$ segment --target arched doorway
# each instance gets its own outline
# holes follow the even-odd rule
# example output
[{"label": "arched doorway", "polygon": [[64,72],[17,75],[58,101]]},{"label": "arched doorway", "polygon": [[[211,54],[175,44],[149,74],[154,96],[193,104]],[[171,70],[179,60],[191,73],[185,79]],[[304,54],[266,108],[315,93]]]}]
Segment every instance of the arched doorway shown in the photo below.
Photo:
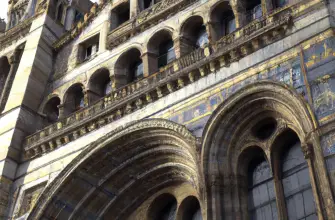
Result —
[{"label": "arched doorway", "polygon": [[[130,215],[136,209],[152,195],[167,187],[185,183],[194,187],[195,191],[199,192],[199,174],[196,156],[196,141],[192,134],[184,127],[166,120],[152,119],[154,120],[143,120],[128,126],[120,131],[111,133],[107,136],[91,144],[63,170],[55,180],[49,184],[40,198],[28,219],[104,219],[127,219]],[[153,216],[169,216],[174,214],[176,205],[173,197],[167,195],[164,205],[153,209]]]}]

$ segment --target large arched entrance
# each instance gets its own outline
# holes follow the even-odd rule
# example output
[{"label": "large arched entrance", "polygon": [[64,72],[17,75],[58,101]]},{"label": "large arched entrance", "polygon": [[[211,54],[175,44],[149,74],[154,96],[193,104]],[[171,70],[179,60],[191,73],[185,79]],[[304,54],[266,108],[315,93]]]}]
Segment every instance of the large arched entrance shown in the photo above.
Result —
[{"label": "large arched entrance", "polygon": [[[204,131],[202,150],[202,167],[206,184],[207,212],[208,219],[313,219],[333,218],[333,208],[324,211],[323,206],[334,206],[334,202],[328,199],[331,194],[318,136],[315,132],[317,125],[305,100],[292,89],[285,85],[270,81],[260,81],[243,88],[231,96],[218,107],[209,120]],[[297,163],[292,163],[293,159]]]},{"label": "large arched entrance", "polygon": [[[139,121],[111,133],[102,139],[91,144],[63,170],[55,180],[49,184],[42,194],[28,219],[126,219],[142,204],[151,196],[165,188],[185,183],[194,188],[195,192],[200,192],[200,178],[196,153],[196,141],[194,137],[185,127],[166,120],[153,119]],[[172,212],[175,204],[172,196],[170,207],[166,212],[164,207],[156,208],[162,211],[162,217]]]}]

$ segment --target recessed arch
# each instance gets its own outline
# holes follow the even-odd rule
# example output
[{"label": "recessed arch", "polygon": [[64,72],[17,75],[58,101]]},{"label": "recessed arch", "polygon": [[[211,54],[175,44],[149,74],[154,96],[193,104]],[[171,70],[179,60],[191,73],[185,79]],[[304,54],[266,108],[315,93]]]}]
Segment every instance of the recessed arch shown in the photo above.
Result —
[{"label": "recessed arch", "polygon": [[136,47],[132,47],[120,55],[116,62],[115,63],[114,68],[114,72],[116,84],[116,87],[120,87],[144,77],[143,70],[143,63],[141,54],[142,54],[140,50]]},{"label": "recessed arch", "polygon": [[43,114],[45,115],[48,122],[48,123],[52,123],[58,120],[59,116],[59,108],[58,108],[61,102],[60,98],[58,96],[54,96],[48,100],[44,106],[43,110]]},{"label": "recessed arch", "polygon": [[[199,175],[196,156],[195,137],[184,127],[169,121],[157,119],[150,119],[134,123],[110,133],[101,139],[91,144],[63,170],[55,180],[49,184],[40,198],[28,219],[40,219],[44,216],[59,219],[78,218],[83,219],[88,216],[96,218],[103,217],[117,219],[126,219],[139,205],[153,194],[172,184],[189,183],[199,192]],[[133,198],[136,191],[137,197]]]},{"label": "recessed arch", "polygon": [[149,74],[155,73],[155,72],[159,70],[159,68],[163,67],[170,63],[174,60],[176,59],[176,55],[174,45],[173,36],[173,32],[170,30],[165,28],[158,31],[153,34],[149,39],[147,45],[147,54],[149,62],[148,64],[149,66]]},{"label": "recessed arch", "polygon": [[204,24],[204,20],[202,16],[198,15],[194,15],[185,20],[182,24],[180,29],[180,33],[179,35],[182,46],[180,47],[181,51],[181,55],[184,55],[189,53],[195,49],[202,47],[209,43],[208,36],[208,34],[206,30],[206,26]]},{"label": "recessed arch", "polygon": [[149,208],[147,217],[148,219],[157,220],[165,220],[174,219],[176,215],[177,206],[177,202],[176,198],[172,195],[168,193],[163,193],[153,200]]},{"label": "recessed arch", "polygon": [[80,83],[76,83],[72,85],[71,85],[66,91],[63,98],[63,104],[62,102],[64,112],[64,116],[68,115],[84,107],[85,107],[85,94],[84,96],[85,89],[84,85]]},{"label": "recessed arch", "polygon": [[[241,177],[234,169],[237,163],[238,153],[245,142],[255,140],[251,137],[245,137],[251,139],[246,141],[243,135],[248,124],[252,124],[261,119],[263,114],[271,114],[278,122],[277,130],[290,124],[297,130],[298,136],[304,139],[315,129],[316,125],[314,117],[309,110],[307,103],[294,90],[283,84],[267,80],[248,85],[233,94],[218,107],[214,112],[205,127],[202,146],[202,166],[207,186],[207,198],[209,214],[209,218],[219,217],[220,219],[224,215],[229,215],[233,213],[239,213],[242,204],[238,198],[238,191],[233,191],[232,195],[224,194],[217,194],[216,191],[220,191],[219,187],[223,187],[227,185],[231,185]],[[225,201],[231,201],[234,208],[224,206]],[[214,186],[212,182],[221,182]],[[221,206],[226,208],[217,208]]]},{"label": "recessed arch", "polygon": [[200,220],[204,219],[202,217],[201,207],[198,198],[194,196],[188,196],[182,200],[178,209],[177,218],[175,219],[180,220]]},{"label": "recessed arch", "polygon": [[108,69],[104,68],[99,68],[101,69],[96,70],[91,76],[88,82],[88,89],[90,93],[90,99],[89,101],[91,102],[103,97],[111,92],[111,86],[110,73]]},{"label": "recessed arch", "polygon": [[220,39],[222,37],[231,33],[236,30],[236,25],[235,16],[231,7],[229,3],[229,1],[220,1],[215,4],[210,8],[209,13],[210,21],[212,25],[212,40],[216,41]]}]

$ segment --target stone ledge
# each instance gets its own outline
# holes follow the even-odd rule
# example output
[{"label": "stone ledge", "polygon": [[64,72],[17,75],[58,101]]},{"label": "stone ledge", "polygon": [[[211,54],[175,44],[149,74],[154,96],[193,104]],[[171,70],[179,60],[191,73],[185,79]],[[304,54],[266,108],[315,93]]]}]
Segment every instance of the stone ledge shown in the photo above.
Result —
[{"label": "stone ledge", "polygon": [[[113,92],[90,107],[85,108],[54,124],[26,138],[25,144],[25,158],[29,159],[43,154],[61,146],[105,125],[119,119],[124,116],[144,107],[144,106],[185,86],[192,83],[211,72],[215,72],[219,68],[227,65],[238,60],[252,52],[261,48],[285,36],[285,33],[290,23],[292,12],[284,9],[285,14],[281,14],[275,19],[268,17],[261,20],[253,22],[245,27],[225,37],[214,44],[203,49],[201,48],[175,61],[171,64],[165,67],[162,71],[143,79],[128,85]],[[260,42],[259,47],[251,46],[254,41]],[[244,37],[240,37],[242,32]]]}]

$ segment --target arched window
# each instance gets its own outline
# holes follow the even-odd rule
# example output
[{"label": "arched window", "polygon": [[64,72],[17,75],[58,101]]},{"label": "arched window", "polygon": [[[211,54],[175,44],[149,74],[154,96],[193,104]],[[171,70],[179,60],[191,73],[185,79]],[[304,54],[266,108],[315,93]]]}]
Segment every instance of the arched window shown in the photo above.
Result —
[{"label": "arched window", "polygon": [[103,68],[98,70],[94,73],[93,74],[89,81],[89,86],[88,84],[89,92],[89,96],[90,101],[94,101],[105,96],[107,94],[111,92],[111,87],[110,74],[108,70]]},{"label": "arched window", "polygon": [[281,150],[281,174],[281,180],[286,206],[288,218],[290,220],[310,219],[312,220],[317,219],[316,211],[313,194],[311,186],[308,167],[301,149],[301,144],[298,137],[293,131],[289,130],[277,138],[279,142],[280,141],[282,149]]},{"label": "arched window", "polygon": [[6,81],[10,70],[10,65],[8,61],[7,57],[1,57],[0,60],[0,97],[1,97],[3,92],[5,88]]},{"label": "arched window", "polygon": [[234,15],[232,10],[229,4],[229,2],[225,1],[224,1],[215,6],[211,13],[211,19],[213,30],[213,38],[214,40],[218,40],[222,37],[231,33],[236,30],[236,24]]},{"label": "arched window", "polygon": [[58,97],[54,97],[50,99],[45,106],[43,112],[46,116],[48,122],[51,123],[52,123],[58,120],[59,116],[59,111],[58,107],[60,104],[60,99]]},{"label": "arched window", "polygon": [[175,197],[169,194],[163,194],[159,196],[151,203],[153,204],[149,207],[148,218],[148,219],[155,220],[174,220],[176,216],[177,204]]},{"label": "arched window", "polygon": [[176,57],[174,47],[174,43],[172,39],[172,36],[170,32],[166,30],[162,30],[152,36],[149,41],[148,46],[148,56],[150,56],[148,60],[150,60],[149,65],[149,69],[150,67],[149,73],[153,73],[157,71],[158,71],[158,69],[165,66],[169,63],[176,59]]},{"label": "arched window", "polygon": [[118,87],[126,84],[143,77],[143,66],[141,56],[141,52],[137,49],[134,48],[129,50],[120,56],[115,65],[115,69],[114,71],[115,77],[117,81]]},{"label": "arched window", "polygon": [[248,208],[249,218],[253,220],[264,220],[271,219],[273,220],[278,219],[277,213],[275,192],[273,178],[271,170],[269,165],[262,152],[260,150],[257,154],[251,161],[248,166]]},{"label": "arched window", "polygon": [[72,113],[84,107],[85,107],[85,103],[83,90],[83,86],[80,84],[75,84],[69,88],[65,95],[64,102],[64,114],[67,115]]},{"label": "arched window", "polygon": [[181,47],[180,45],[181,55],[182,55],[186,54],[197,48],[202,47],[209,43],[208,39],[208,35],[206,31],[206,27],[203,23],[203,21],[202,17],[198,16],[194,16],[184,21],[186,22],[182,25],[181,32]]},{"label": "arched window", "polygon": [[185,198],[182,202],[178,209],[178,211],[177,220],[202,220],[202,217],[201,210],[199,202],[197,198],[193,196],[188,196],[190,197]]}]

